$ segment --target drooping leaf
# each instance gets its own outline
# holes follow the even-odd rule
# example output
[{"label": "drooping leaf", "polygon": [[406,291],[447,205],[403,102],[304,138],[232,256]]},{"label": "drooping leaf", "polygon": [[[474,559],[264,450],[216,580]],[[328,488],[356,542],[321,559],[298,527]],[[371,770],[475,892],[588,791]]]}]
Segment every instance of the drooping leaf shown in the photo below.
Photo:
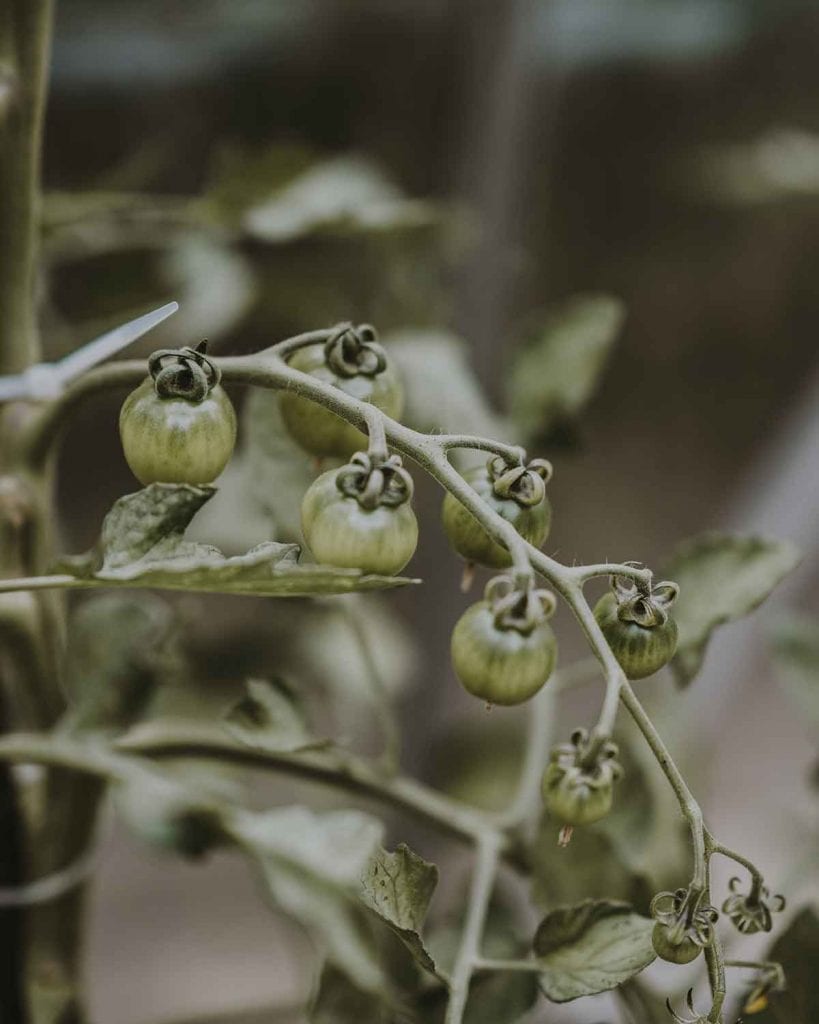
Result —
[{"label": "drooping leaf", "polygon": [[253,748],[277,752],[292,752],[324,746],[326,742],[317,739],[311,732],[303,708],[299,703],[295,694],[279,679],[273,680],[248,680],[246,695],[230,708],[225,719],[226,727],[235,738]]},{"label": "drooping leaf", "polygon": [[362,878],[361,901],[397,934],[423,969],[434,975],[436,971],[434,962],[424,946],[421,933],[430,901],[438,880],[438,868],[417,855],[404,844],[400,844],[394,853],[381,849],[374,855]]},{"label": "drooping leaf", "polygon": [[672,611],[679,628],[678,649],[671,666],[679,685],[687,685],[700,669],[711,634],[717,627],[746,615],[763,602],[775,587],[798,563],[800,557],[796,548],[789,542],[758,537],[708,533],[686,541],[673,555],[661,576],[679,583],[680,593]]},{"label": "drooping leaf", "polygon": [[580,295],[569,300],[551,316],[537,340],[515,353],[510,365],[507,383],[508,409],[521,437],[528,438],[542,436],[556,420],[569,420],[579,413],[592,395],[623,322],[625,313],[623,305],[618,299],[604,295]]},{"label": "drooping leaf", "polygon": [[559,908],[547,914],[537,929],[533,944],[538,963],[542,966],[540,985],[546,996],[554,1002],[564,1002],[610,990],[638,973],[656,958],[650,939],[654,921],[634,913],[628,904],[604,900],[587,900],[573,906]]},{"label": "drooping leaf", "polygon": [[159,599],[147,594],[111,594],[87,599],[72,615],[69,625],[65,667],[70,709],[61,726],[72,730],[117,730],[133,724],[145,709],[168,666],[167,648],[173,620],[170,608]]},{"label": "drooping leaf", "polygon": [[746,1015],[745,1019],[756,1024],[812,1024],[819,1020],[819,987],[816,982],[816,967],[819,962],[819,915],[815,907],[808,906],[798,912],[787,929],[774,943],[765,956],[765,960],[776,962],[783,966],[787,986],[784,992],[772,992],[768,998],[768,1007],[752,1017]]},{"label": "drooping leaf", "polygon": [[287,243],[320,232],[353,233],[357,232],[390,231],[428,225],[438,218],[432,206],[424,201],[407,199],[395,185],[371,162],[361,157],[345,155],[313,165],[263,202],[248,210],[242,224],[251,236],[264,242],[278,244]]},{"label": "drooping leaf", "polygon": [[119,498],[105,518],[99,545],[86,555],[64,560],[60,567],[64,575],[0,582],[0,590],[110,586],[150,587],[265,596],[302,596],[339,593],[404,585],[408,578],[366,575],[358,571],[320,565],[298,565],[298,545],[266,541],[242,555],[227,557],[214,547],[184,540],[183,533],[196,511],[214,494],[214,487],[154,483],[138,492]]},{"label": "drooping leaf", "polygon": [[778,623],[773,636],[773,655],[779,681],[814,735],[819,734],[819,621],[794,617]]},{"label": "drooping leaf", "polygon": [[382,838],[383,826],[369,815],[350,811],[317,815],[302,807],[288,807],[260,814],[239,816],[231,827],[235,840],[259,862],[273,902],[305,927],[313,938],[324,947],[328,959],[351,979],[358,988],[366,992],[377,992],[383,984],[382,972],[368,933],[357,895],[360,879]]}]

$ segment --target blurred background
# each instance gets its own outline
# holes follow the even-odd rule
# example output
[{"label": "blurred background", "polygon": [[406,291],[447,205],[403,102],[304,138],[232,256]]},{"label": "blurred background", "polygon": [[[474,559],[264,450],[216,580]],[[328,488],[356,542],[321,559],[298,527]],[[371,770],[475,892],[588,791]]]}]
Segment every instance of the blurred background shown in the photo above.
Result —
[{"label": "blurred background", "polygon": [[[479,431],[518,441],[554,461],[554,526],[545,550],[566,562],[638,559],[660,568],[680,542],[707,529],[728,529],[792,539],[804,561],[754,617],[726,628],[710,647],[703,672],[683,696],[664,680],[643,687],[725,841],[748,851],[793,903],[816,890],[816,807],[806,786],[818,739],[783,693],[770,655],[772,630],[794,611],[816,623],[819,570],[819,288],[819,11],[808,3],[692,0],[59,0],[46,138],[44,335],[49,359],[170,297],[183,309],[136,351],[208,338],[215,354],[249,352],[295,332],[346,319],[375,322],[409,380],[409,417],[422,428]],[[95,1020],[123,1024],[194,1018],[236,1007],[236,1020],[270,1020],[268,1007],[299,1003],[310,984],[306,939],[271,915],[245,865],[224,856],[196,868],[152,853],[111,825],[106,834],[90,929],[89,976]],[[525,711],[487,716],[461,693],[448,666],[448,633],[467,600],[438,522],[439,492],[423,481],[418,498],[423,540],[412,568],[425,587],[355,604],[383,624],[382,673],[400,703],[406,769],[464,795],[504,801]],[[217,703],[249,672],[287,672],[314,685],[323,708],[332,666],[354,685],[364,671],[356,647],[337,628],[334,605],[189,597],[181,603],[200,668]],[[278,434],[274,397],[235,395],[244,405],[243,448],[198,528],[200,536],[237,551],[268,536],[295,537],[297,498],[312,472]],[[115,430],[119,397],[84,408],[65,438],[59,481],[65,550],[89,547],[112,500],[133,488]],[[557,316],[588,323],[590,354],[579,370],[577,400],[533,411],[509,404],[523,369]],[[589,1024],[616,1019],[609,996],[561,1008],[540,1004],[529,1020]],[[556,735],[593,719],[600,691],[593,685],[559,700]],[[335,717],[365,745],[378,743],[354,701],[336,700]],[[452,851],[433,836],[402,824],[393,834],[445,863]],[[574,625],[563,614],[556,620],[564,661],[584,652]],[[293,787],[266,786],[258,799],[290,801]],[[300,789],[297,798],[330,805],[328,795]]]}]

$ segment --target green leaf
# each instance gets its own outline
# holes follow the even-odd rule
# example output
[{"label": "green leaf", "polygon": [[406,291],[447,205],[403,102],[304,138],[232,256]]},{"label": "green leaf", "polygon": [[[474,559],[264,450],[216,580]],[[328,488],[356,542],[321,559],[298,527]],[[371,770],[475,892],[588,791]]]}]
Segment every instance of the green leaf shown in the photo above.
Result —
[{"label": "green leaf", "polygon": [[244,227],[251,236],[264,242],[278,244],[288,243],[319,233],[385,232],[430,225],[438,219],[434,208],[426,202],[405,198],[399,189],[370,161],[356,156],[341,156],[312,166],[287,184],[267,200],[248,210],[243,220]]},{"label": "green leaf", "polygon": [[813,730],[814,736],[819,730],[819,622],[806,618],[793,617],[778,624],[773,634],[773,656],[779,679],[785,691],[795,704],[807,726]]},{"label": "green leaf", "polygon": [[384,999],[378,994],[362,991],[354,986],[346,975],[331,965],[326,965],[322,972],[317,992],[309,1014],[310,1024],[383,1024],[391,1024],[394,1019]]},{"label": "green leaf", "polygon": [[687,541],[673,555],[661,576],[679,583],[680,593],[672,611],[679,628],[678,649],[671,666],[679,685],[687,685],[700,669],[710,637],[718,626],[742,617],[760,605],[777,585],[799,562],[800,554],[790,542],[758,537],[708,533]]},{"label": "green leaf", "polygon": [[243,814],[233,823],[231,830],[237,842],[254,857],[260,865],[272,899],[283,911],[303,925],[315,940],[323,945],[328,959],[346,974],[357,987],[366,992],[377,992],[383,983],[382,973],[368,933],[357,896],[360,880],[382,838],[383,825],[369,815],[351,811],[317,815],[304,808],[290,807],[255,815]]},{"label": "green leaf", "polygon": [[132,772],[132,777],[114,787],[114,803],[120,817],[139,838],[151,845],[195,859],[226,841],[224,817],[219,803],[183,783],[151,771]]},{"label": "green leaf", "polygon": [[575,830],[569,847],[561,847],[557,841],[557,830],[554,821],[544,815],[532,852],[532,871],[533,899],[539,906],[548,907],[564,902],[589,898],[619,900],[647,909],[652,893],[644,876],[638,873],[625,861],[609,833],[600,826],[590,826]]},{"label": "green leaf", "polygon": [[623,322],[625,313],[623,305],[618,299],[604,295],[581,295],[568,300],[550,318],[536,341],[515,353],[510,364],[507,386],[508,408],[520,435],[528,438],[542,436],[555,421],[573,418],[580,412],[592,395]]},{"label": "green leaf", "polygon": [[340,593],[405,585],[408,578],[365,575],[359,571],[320,565],[298,565],[298,545],[265,541],[242,555],[227,557],[215,547],[183,540],[183,533],[194,514],[216,492],[213,487],[155,483],[138,492],[118,499],[104,520],[99,546],[86,555],[65,560],[60,566],[67,575],[4,581],[1,590],[47,587],[65,588],[120,585],[266,596],[302,596]]},{"label": "green leaf", "polygon": [[362,878],[361,901],[399,936],[421,967],[433,975],[437,974],[434,962],[424,946],[421,936],[422,927],[438,878],[438,868],[417,855],[404,844],[400,844],[394,853],[380,849],[368,866]]},{"label": "green leaf", "polygon": [[816,966],[819,962],[819,916],[815,907],[809,906],[799,911],[783,934],[775,941],[764,959],[779,963],[784,967],[787,987],[784,992],[771,994],[768,1008],[752,1018],[755,1024],[815,1024],[819,1019],[819,986],[816,982]]},{"label": "green leaf", "polygon": [[544,968],[540,974],[540,986],[547,997],[554,1002],[564,1002],[610,990],[637,974],[655,959],[651,938],[653,921],[634,913],[628,904],[603,900],[587,900],[573,906],[558,908],[547,915],[537,929],[533,945],[538,962]]},{"label": "green leaf", "polygon": [[145,594],[111,594],[92,598],[80,605],[70,619],[65,664],[66,684],[71,706],[61,728],[73,730],[119,730],[136,721],[146,708],[158,684],[170,666],[169,642],[172,638],[173,617],[170,608],[158,598]]},{"label": "green leaf", "polygon": [[445,331],[426,329],[405,329],[386,334],[383,339],[390,358],[397,366],[404,384],[406,405],[402,420],[415,429],[425,432],[446,432],[471,433],[501,439],[511,433],[510,429],[492,409],[469,360],[468,348],[460,338]]},{"label": "green leaf", "polygon": [[270,680],[248,680],[246,695],[229,709],[225,719],[226,727],[235,738],[245,744],[256,749],[278,752],[293,752],[326,746],[326,741],[318,740],[311,732],[303,709],[299,703],[296,695],[280,679]]}]

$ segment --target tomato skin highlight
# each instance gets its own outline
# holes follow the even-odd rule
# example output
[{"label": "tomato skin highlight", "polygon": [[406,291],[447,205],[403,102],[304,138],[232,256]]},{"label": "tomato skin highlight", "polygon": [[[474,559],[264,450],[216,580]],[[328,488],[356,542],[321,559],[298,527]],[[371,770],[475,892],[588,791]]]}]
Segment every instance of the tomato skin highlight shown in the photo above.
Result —
[{"label": "tomato skin highlight", "polygon": [[480,601],[468,608],[455,625],[451,639],[451,658],[456,673],[467,692],[492,704],[510,706],[524,702],[538,692],[551,676],[557,658],[557,644],[553,631],[546,621],[539,622],[527,635],[513,629],[503,629],[496,625],[494,612],[488,601]]},{"label": "tomato skin highlight", "polygon": [[[442,519],[445,532],[454,550],[468,562],[476,563],[489,568],[505,568],[511,566],[512,560],[508,550],[493,540],[471,513],[452,494],[446,494],[442,507]],[[548,536],[551,523],[551,506],[547,497],[534,506],[524,507],[512,498],[501,498],[495,493],[492,480],[486,467],[482,466],[466,472],[464,478],[483,500],[496,512],[512,524],[523,538],[537,547],[541,546]]]},{"label": "tomato skin highlight", "polygon": [[633,622],[622,621],[618,616],[618,603],[614,592],[608,592],[597,603],[594,610],[595,618],[627,678],[634,680],[645,678],[655,673],[670,661],[676,650],[678,635],[677,624],[670,615],[664,623],[651,627],[645,627]]},{"label": "tomato skin highlight", "polygon": [[149,377],[126,398],[120,413],[119,428],[126,461],[137,479],[145,486],[155,482],[199,484],[210,484],[225,468],[234,449],[237,427],[235,412],[228,396],[219,385],[214,386],[202,401],[194,402],[181,397],[162,398],[157,394],[153,380]]},{"label": "tomato skin highlight", "polygon": [[[367,448],[367,438],[363,433],[329,410],[293,392],[287,391],[280,394],[280,407],[287,430],[293,438],[305,451],[314,456],[348,458],[354,453]],[[295,353],[289,360],[290,366],[314,377],[323,383],[333,385],[351,397],[375,405],[391,418],[400,418],[404,405],[403,389],[399,378],[389,363],[383,371],[373,376],[363,374],[346,377],[335,372],[327,363],[322,346],[311,346]]]},{"label": "tomato skin highlight", "polygon": [[418,534],[417,520],[409,502],[394,507],[380,505],[372,509],[364,509],[355,498],[343,495],[335,482],[338,471],[334,469],[319,476],[308,489],[302,502],[301,519],[304,538],[317,562],[344,568],[359,569],[364,572],[385,575],[394,575],[402,570],[411,559],[417,546]]}]

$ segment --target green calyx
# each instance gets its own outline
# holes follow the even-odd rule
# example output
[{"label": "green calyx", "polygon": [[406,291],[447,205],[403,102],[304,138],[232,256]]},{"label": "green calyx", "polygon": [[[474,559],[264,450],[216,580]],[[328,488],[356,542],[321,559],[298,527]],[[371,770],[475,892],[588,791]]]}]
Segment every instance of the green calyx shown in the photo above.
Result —
[{"label": "green calyx", "polygon": [[668,581],[664,581],[652,586],[640,588],[632,580],[625,580],[619,577],[612,577],[612,587],[617,603],[617,617],[622,622],[633,623],[647,629],[664,625],[668,620],[668,610],[677,598],[679,591],[678,584]]},{"label": "green calyx", "polygon": [[176,350],[168,349],[156,351],[149,357],[148,368],[158,397],[165,399],[182,399],[195,403],[202,402],[219,382],[221,374],[218,368],[206,355],[208,341],[204,340],[196,348],[186,347]]},{"label": "green calyx", "polygon": [[535,459],[524,465],[509,466],[501,457],[495,456],[488,461],[487,468],[495,495],[501,499],[512,499],[523,508],[530,508],[540,504],[545,498],[545,486],[551,477],[553,472],[551,463],[544,459]]},{"label": "green calyx", "polygon": [[401,458],[395,454],[382,459],[364,452],[358,452],[351,458],[349,463],[339,469],[336,478],[336,486],[341,493],[356,500],[363,509],[372,510],[380,506],[396,508],[410,501],[413,495],[414,487],[412,477],[403,467]]},{"label": "green calyx", "polygon": [[355,326],[349,322],[340,325],[324,346],[324,358],[328,366],[341,377],[349,377],[361,376],[374,377],[386,370],[387,360],[383,349],[377,342],[377,333],[371,325],[364,324]]},{"label": "green calyx", "polygon": [[536,627],[547,620],[555,612],[556,602],[554,595],[550,591],[517,587],[511,576],[501,575],[491,579],[486,587],[484,596],[492,612],[495,626],[502,631],[514,630],[525,636],[531,634]]}]

